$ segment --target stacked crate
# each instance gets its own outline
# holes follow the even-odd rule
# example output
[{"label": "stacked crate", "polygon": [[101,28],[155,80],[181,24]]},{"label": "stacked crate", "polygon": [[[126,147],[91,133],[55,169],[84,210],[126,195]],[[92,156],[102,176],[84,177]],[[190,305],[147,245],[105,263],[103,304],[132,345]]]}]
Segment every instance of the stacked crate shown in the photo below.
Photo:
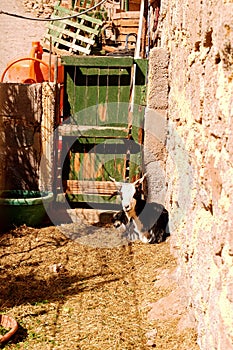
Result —
[{"label": "stacked crate", "polygon": [[[129,11],[127,12],[121,12],[117,13],[113,16],[113,20],[114,26],[115,27],[118,34],[117,37],[117,42],[118,42],[120,46],[125,46],[126,38],[128,34],[138,34],[138,30],[140,13],[139,11]],[[135,37],[134,39],[133,36],[129,38],[129,46],[127,47],[131,48],[135,47]]]},{"label": "stacked crate", "polygon": [[61,53],[68,52],[71,54],[84,54],[89,55],[97,37],[101,29],[103,21],[94,17],[93,14],[88,15],[86,14],[80,15],[71,19],[66,18],[65,20],[60,21],[56,21],[59,18],[71,16],[75,16],[77,12],[68,9],[64,7],[59,6],[55,6],[53,14],[51,18],[56,20],[52,21],[47,25],[47,32],[44,38],[44,47],[49,48],[50,44],[50,40],[52,40],[53,51],[56,53]]}]

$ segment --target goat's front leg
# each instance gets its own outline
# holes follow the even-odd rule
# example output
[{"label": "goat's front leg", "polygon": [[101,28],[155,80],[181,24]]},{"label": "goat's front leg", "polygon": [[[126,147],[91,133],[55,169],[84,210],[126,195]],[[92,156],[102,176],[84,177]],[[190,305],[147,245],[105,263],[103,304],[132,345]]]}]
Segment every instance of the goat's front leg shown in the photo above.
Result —
[{"label": "goat's front leg", "polygon": [[163,242],[165,240],[164,238],[166,234],[165,230],[152,227],[153,228],[148,231],[142,232],[141,235],[141,241],[145,243],[151,243],[149,244],[159,243]]},{"label": "goat's front leg", "polygon": [[146,232],[141,232],[140,235],[140,240],[144,243],[151,243],[152,239],[152,234],[148,231],[144,231]]},{"label": "goat's front leg", "polygon": [[138,239],[144,243],[149,243],[150,241],[151,236],[150,232],[147,231],[143,226],[143,224],[139,217],[135,215],[132,220],[134,227],[134,233],[135,231],[138,236]]}]

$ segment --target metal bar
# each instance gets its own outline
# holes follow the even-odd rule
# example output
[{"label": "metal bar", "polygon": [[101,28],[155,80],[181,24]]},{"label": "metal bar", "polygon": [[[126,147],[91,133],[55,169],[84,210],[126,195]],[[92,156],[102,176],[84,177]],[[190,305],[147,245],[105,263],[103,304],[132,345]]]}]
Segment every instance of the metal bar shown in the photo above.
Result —
[{"label": "metal bar", "polygon": [[49,56],[49,82],[51,82],[52,78],[51,66],[52,54],[52,36],[50,36],[50,41]]},{"label": "metal bar", "polygon": [[137,41],[136,45],[134,58],[137,58],[135,59],[142,57],[140,56],[141,40],[143,26],[144,10],[144,0],[141,0],[140,11],[139,25],[138,30]]},{"label": "metal bar", "polygon": [[56,54],[55,58],[54,69],[54,83],[57,84],[58,76],[58,57]]}]

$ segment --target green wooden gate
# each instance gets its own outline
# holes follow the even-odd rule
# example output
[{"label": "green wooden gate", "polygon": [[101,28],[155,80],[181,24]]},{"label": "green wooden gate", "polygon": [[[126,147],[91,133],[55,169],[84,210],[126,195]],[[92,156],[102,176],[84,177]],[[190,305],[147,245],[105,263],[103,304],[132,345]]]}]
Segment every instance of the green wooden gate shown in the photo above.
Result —
[{"label": "green wooden gate", "polygon": [[144,110],[146,99],[146,84],[147,60],[141,59],[135,60],[131,57],[106,57],[62,56],[62,63],[65,67],[65,86],[64,113],[65,119],[59,129],[59,134],[62,138],[63,166],[62,176],[63,190],[71,203],[117,203],[117,197],[112,195],[115,190],[115,185],[109,179],[109,175],[119,181],[133,181],[140,176],[142,169],[142,154]]}]

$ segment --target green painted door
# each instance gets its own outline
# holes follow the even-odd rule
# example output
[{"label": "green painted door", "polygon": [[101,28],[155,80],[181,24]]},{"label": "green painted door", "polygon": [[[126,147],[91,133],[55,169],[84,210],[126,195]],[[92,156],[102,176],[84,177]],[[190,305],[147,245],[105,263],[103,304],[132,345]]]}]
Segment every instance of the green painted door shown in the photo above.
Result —
[{"label": "green painted door", "polygon": [[62,140],[62,147],[64,162],[62,175],[64,190],[71,202],[106,203],[116,203],[116,197],[110,197],[113,190],[113,185],[109,180],[109,176],[113,177],[120,181],[133,181],[139,177],[142,170],[142,157],[143,127],[146,85],[147,60],[139,60],[135,61],[130,57],[101,57],[67,56],[61,58],[65,68],[65,84],[64,115],[66,119],[59,130]]}]

